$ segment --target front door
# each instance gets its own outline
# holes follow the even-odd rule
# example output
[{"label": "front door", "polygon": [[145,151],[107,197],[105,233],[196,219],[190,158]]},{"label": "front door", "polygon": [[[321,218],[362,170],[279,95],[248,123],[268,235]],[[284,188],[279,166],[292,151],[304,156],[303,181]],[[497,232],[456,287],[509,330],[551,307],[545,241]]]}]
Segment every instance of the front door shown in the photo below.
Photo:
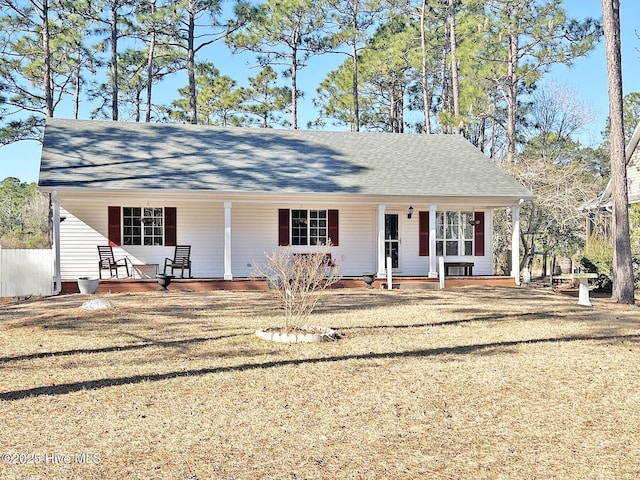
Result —
[{"label": "front door", "polygon": [[399,269],[399,246],[400,242],[399,233],[399,214],[385,214],[385,259],[391,257],[392,265],[392,269]]}]

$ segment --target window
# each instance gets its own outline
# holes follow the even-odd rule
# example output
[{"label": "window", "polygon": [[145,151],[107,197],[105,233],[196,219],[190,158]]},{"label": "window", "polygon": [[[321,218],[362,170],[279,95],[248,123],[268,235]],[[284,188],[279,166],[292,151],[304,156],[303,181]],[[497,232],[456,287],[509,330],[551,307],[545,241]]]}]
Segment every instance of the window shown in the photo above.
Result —
[{"label": "window", "polygon": [[321,245],[327,243],[327,210],[291,210],[291,245]]},{"label": "window", "polygon": [[123,236],[123,245],[143,245],[148,246],[164,244],[164,223],[163,208],[142,207],[122,207]]},{"label": "window", "polygon": [[473,254],[474,225],[473,227],[474,213],[466,211],[452,211],[442,212],[440,211],[436,213],[436,253],[439,257],[443,255],[450,256],[469,256]]},{"label": "window", "polygon": [[278,246],[296,245],[311,246],[331,243],[332,246],[339,246],[339,214],[338,210],[299,210],[279,209],[278,214]]}]

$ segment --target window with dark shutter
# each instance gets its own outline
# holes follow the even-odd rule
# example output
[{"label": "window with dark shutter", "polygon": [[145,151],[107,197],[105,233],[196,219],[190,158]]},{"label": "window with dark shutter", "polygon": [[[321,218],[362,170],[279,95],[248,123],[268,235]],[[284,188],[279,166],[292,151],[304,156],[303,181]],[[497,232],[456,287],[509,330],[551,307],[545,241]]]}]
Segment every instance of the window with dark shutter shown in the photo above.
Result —
[{"label": "window with dark shutter", "polygon": [[[177,230],[176,223],[177,211],[176,207],[155,208],[145,207],[130,207],[108,206],[108,238],[110,246],[133,245],[160,245],[175,246],[177,242]],[[124,223],[124,236],[122,229]]]},{"label": "window with dark shutter", "polygon": [[338,210],[299,210],[279,209],[278,214],[278,246],[299,245],[311,245],[311,246],[324,244],[330,241],[333,246],[339,245],[339,214]]}]

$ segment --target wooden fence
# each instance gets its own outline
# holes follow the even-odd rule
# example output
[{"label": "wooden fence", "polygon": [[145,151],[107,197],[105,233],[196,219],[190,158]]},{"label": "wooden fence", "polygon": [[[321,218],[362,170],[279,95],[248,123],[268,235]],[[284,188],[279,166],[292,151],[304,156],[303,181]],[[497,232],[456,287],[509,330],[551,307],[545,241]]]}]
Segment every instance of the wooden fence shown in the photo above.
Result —
[{"label": "wooden fence", "polygon": [[50,296],[53,292],[53,272],[52,249],[0,249],[0,297],[41,296]]}]

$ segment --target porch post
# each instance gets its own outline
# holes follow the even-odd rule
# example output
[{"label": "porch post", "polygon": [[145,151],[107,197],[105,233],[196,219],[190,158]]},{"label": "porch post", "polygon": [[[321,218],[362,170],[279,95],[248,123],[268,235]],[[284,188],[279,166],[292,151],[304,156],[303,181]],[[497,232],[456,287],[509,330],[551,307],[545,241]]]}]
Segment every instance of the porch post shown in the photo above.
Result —
[{"label": "porch post", "polygon": [[224,280],[233,280],[232,267],[231,223],[231,210],[232,206],[231,202],[227,201],[224,204]]},{"label": "porch post", "polygon": [[520,285],[519,259],[520,255],[520,207],[517,205],[512,207],[512,266],[511,275],[515,280],[516,284]]},{"label": "porch post", "polygon": [[429,278],[437,278],[438,276],[437,266],[436,243],[436,225],[437,205],[431,203],[430,207],[429,218],[429,272],[428,274]]},{"label": "porch post", "polygon": [[56,190],[51,193],[52,217],[52,249],[53,259],[54,275],[53,282],[55,283],[55,287],[53,291],[53,295],[58,295],[61,291],[61,276],[60,253],[61,248],[60,245],[60,201]]},{"label": "porch post", "polygon": [[386,274],[385,261],[385,204],[379,204],[377,209],[378,215],[378,230],[377,253],[377,278],[384,278]]}]

